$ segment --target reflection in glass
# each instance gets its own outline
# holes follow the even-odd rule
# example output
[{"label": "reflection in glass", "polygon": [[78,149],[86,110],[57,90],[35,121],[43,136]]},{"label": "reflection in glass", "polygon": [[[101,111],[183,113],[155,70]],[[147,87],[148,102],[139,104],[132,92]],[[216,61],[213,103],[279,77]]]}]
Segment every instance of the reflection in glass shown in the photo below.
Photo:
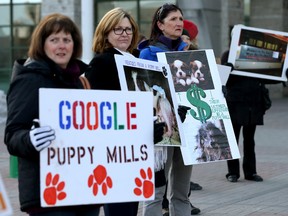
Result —
[{"label": "reflection in glass", "polygon": [[97,14],[98,14],[97,21],[99,22],[104,15],[110,10],[114,8],[119,7],[123,8],[123,9],[131,14],[136,21],[137,23],[137,2],[135,1],[108,1],[104,2],[99,2],[97,8],[98,9]]},{"label": "reflection in glass", "polygon": [[13,24],[16,25],[25,25],[34,26],[39,22],[40,18],[40,5],[35,5],[31,4],[33,5],[14,5],[13,8]]},{"label": "reflection in glass", "polygon": [[1,5],[0,8],[1,19],[0,20],[0,26],[5,25],[10,25],[10,14],[9,5],[2,5],[0,4]]}]

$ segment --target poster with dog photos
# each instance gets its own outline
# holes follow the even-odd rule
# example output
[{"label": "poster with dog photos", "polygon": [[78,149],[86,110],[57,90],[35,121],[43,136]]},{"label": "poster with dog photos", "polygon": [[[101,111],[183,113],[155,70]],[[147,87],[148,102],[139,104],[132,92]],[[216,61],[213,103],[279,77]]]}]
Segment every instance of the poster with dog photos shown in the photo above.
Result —
[{"label": "poster with dog photos", "polygon": [[287,81],[286,72],[288,65],[287,51],[288,41],[288,32],[283,32],[259,28],[249,27],[242,25],[235,25],[232,31],[232,35],[229,53],[228,61],[234,65],[234,70],[230,73],[237,75],[281,81]]},{"label": "poster with dog photos", "polygon": [[[161,140],[154,144],[157,146],[170,146],[179,147],[185,143],[179,135],[179,130],[181,130],[178,125],[181,121],[177,113],[178,105],[174,92],[174,88],[170,73],[170,69],[168,64],[160,63],[132,57],[120,55],[115,55],[115,58],[121,86],[121,89],[126,91],[149,92],[153,92],[153,107],[150,108],[153,110],[153,119],[155,124],[165,125],[164,132]],[[162,149],[158,148],[156,149],[160,151]]]},{"label": "poster with dog photos", "polygon": [[199,164],[240,158],[240,154],[235,137],[230,117],[225,99],[222,92],[222,85],[217,66],[213,50],[196,50],[194,51],[173,52],[157,53],[158,61],[169,64],[176,97],[179,105],[185,106],[189,108],[185,120],[181,125],[182,129],[180,134],[186,142],[186,146],[180,147],[185,165]]},{"label": "poster with dog photos", "polygon": [[153,131],[153,119],[152,110],[145,107],[152,107],[152,93],[148,92],[137,93],[133,92],[94,90],[52,89],[40,89],[39,95],[40,111],[40,126],[49,126],[54,129],[56,138],[51,145],[40,152],[40,173],[41,207],[48,207],[106,203],[154,200],[154,154]]}]

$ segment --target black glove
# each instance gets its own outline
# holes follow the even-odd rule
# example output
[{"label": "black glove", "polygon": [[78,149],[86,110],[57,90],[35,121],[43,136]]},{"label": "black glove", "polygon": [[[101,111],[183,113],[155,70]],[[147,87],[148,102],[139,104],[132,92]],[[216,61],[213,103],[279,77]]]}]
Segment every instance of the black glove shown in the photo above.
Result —
[{"label": "black glove", "polygon": [[225,65],[231,67],[231,73],[234,69],[234,65],[232,63],[228,62],[226,63],[225,64]]},{"label": "black glove", "polygon": [[160,142],[163,138],[164,131],[165,125],[165,123],[163,122],[159,123],[155,123],[154,121],[154,143],[156,143]]},{"label": "black glove", "polygon": [[180,105],[178,107],[178,114],[180,117],[182,123],[185,121],[186,117],[187,111],[191,109],[191,108],[186,106]]}]

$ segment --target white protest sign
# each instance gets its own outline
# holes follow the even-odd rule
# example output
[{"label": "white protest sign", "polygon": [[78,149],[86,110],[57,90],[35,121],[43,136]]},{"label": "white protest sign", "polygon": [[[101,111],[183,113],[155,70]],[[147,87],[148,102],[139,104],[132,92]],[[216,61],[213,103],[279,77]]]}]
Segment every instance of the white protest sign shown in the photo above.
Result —
[{"label": "white protest sign", "polygon": [[174,83],[176,97],[179,104],[190,108],[187,113],[184,123],[180,124],[184,132],[179,134],[186,140],[186,145],[181,148],[184,164],[187,165],[203,163],[226,160],[239,158],[240,156],[225,98],[222,92],[222,85],[217,66],[213,50],[197,50],[191,51],[157,53],[158,61],[170,64],[171,73]]},{"label": "white protest sign", "polygon": [[12,215],[12,208],[6,192],[3,181],[1,174],[0,175],[0,216],[7,216]]},{"label": "white protest sign", "polygon": [[115,55],[115,58],[121,86],[121,90],[144,92],[153,92],[153,106],[151,106],[151,110],[153,110],[155,124],[165,124],[165,130],[161,140],[154,145],[157,146],[170,146],[179,147],[184,144],[184,146],[186,141],[180,140],[179,131],[178,123],[181,122],[177,112],[178,106],[177,100],[175,96],[173,83],[169,66],[168,64],[136,58],[132,58],[124,55]]},{"label": "white protest sign", "polygon": [[217,64],[218,69],[220,78],[222,85],[226,85],[226,84],[231,72],[231,67],[223,65],[221,65]]},{"label": "white protest sign", "polygon": [[56,138],[49,147],[41,151],[40,157],[41,175],[41,206],[46,207],[72,205],[150,200],[154,198],[154,170],[153,118],[152,109],[146,108],[152,106],[152,94],[148,92],[133,92],[89,90],[55,89],[40,89],[40,125],[49,125],[55,130]]}]

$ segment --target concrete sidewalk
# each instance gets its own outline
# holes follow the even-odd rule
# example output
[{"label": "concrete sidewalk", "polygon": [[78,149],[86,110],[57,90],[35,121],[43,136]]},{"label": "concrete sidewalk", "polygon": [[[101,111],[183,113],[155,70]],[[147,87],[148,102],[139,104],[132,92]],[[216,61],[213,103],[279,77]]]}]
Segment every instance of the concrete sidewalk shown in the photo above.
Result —
[{"label": "concrete sidewalk", "polygon": [[[201,215],[210,216],[249,216],[269,216],[273,215],[284,216],[288,216],[288,144],[287,140],[288,134],[288,98],[282,98],[280,99],[273,99],[273,103],[272,108],[265,114],[265,126],[257,126],[256,137],[256,145],[257,167],[258,174],[264,178],[264,182],[255,182],[244,180],[242,170],[240,180],[236,183],[231,183],[226,180],[225,175],[227,171],[226,162],[218,162],[193,166],[192,181],[199,183],[203,188],[203,190],[197,191],[192,191],[190,199],[195,206],[201,209]],[[3,132],[4,126],[2,122],[0,129],[0,171],[10,199],[13,207],[14,215],[16,216],[27,215],[20,212],[18,199],[17,180],[9,177],[9,155],[3,142]],[[142,205],[140,202],[138,216],[142,215]],[[243,145],[240,143],[240,151],[242,152]],[[104,216],[103,211],[100,216]]]}]

